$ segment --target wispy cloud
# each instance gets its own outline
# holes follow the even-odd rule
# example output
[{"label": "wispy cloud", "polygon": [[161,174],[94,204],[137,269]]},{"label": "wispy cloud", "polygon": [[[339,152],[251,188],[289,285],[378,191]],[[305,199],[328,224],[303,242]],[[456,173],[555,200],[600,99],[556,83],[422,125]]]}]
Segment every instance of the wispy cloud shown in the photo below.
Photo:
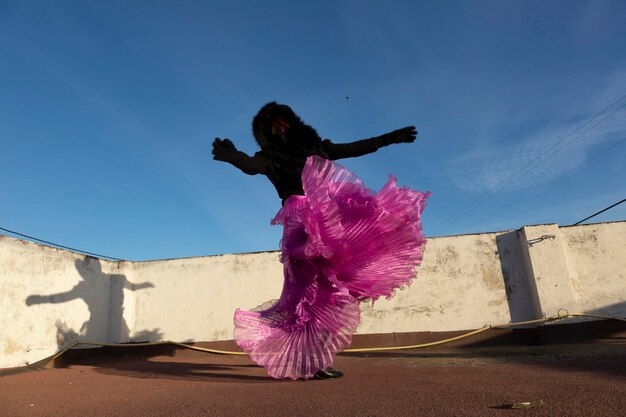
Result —
[{"label": "wispy cloud", "polygon": [[594,118],[600,111],[616,100],[616,92],[626,93],[626,84],[620,91],[619,86],[626,81],[626,73],[611,79],[606,88],[589,101],[596,107],[589,110],[586,118],[573,122],[569,120],[542,127],[526,135],[504,139],[506,133],[502,132],[503,139],[499,139],[497,130],[491,133],[492,137],[481,141],[480,147],[448,161],[447,172],[452,182],[461,189],[472,192],[497,191],[501,190],[512,191],[534,187],[569,170],[582,163],[596,152],[601,144],[622,139],[626,134],[626,106],[626,98],[620,101],[599,117]]}]

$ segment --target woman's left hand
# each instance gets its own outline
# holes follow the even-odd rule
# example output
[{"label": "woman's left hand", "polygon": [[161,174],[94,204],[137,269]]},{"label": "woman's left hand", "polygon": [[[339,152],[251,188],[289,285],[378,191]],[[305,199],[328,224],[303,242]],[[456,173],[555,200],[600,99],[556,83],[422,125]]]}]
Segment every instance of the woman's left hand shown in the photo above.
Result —
[{"label": "woman's left hand", "polygon": [[408,126],[391,132],[385,135],[388,139],[389,143],[411,143],[415,141],[417,133],[415,126]]}]

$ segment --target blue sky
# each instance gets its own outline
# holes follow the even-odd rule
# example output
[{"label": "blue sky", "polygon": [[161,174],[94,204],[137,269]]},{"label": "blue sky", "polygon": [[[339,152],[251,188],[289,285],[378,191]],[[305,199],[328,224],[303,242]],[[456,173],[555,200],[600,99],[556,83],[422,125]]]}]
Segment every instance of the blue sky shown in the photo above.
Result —
[{"label": "blue sky", "polygon": [[[371,188],[379,189],[393,172],[403,185],[433,193],[423,217],[426,235],[435,236],[514,229],[534,223],[571,224],[626,197],[626,98],[626,3],[622,1],[321,1],[235,1],[126,2],[74,1],[50,2],[0,1],[0,227],[84,250],[130,260],[157,259],[277,249],[282,229],[268,225],[281,203],[266,178],[246,175],[228,165],[211,160],[211,143],[214,137],[231,138],[240,149],[251,154],[257,150],[249,128],[253,116],[264,103],[274,100],[288,104],[323,137],[342,142],[369,137],[414,123],[420,131],[415,144],[391,146],[369,156],[341,161]],[[626,220],[625,203],[593,219],[597,221]]]}]

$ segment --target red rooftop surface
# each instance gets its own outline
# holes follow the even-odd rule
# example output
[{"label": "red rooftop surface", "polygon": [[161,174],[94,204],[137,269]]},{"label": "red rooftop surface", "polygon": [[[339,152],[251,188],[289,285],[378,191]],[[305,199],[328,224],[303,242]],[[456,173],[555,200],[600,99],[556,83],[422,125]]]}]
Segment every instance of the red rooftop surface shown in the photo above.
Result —
[{"label": "red rooftop surface", "polygon": [[338,355],[335,366],[345,372],[345,377],[336,380],[282,381],[269,378],[263,370],[244,356],[226,356],[172,348],[150,353],[143,352],[121,356],[108,353],[65,359],[58,367],[17,373],[6,373],[0,377],[0,417],[45,416],[70,416],[108,417],[141,416],[266,416],[270,417],[295,416],[558,416],[624,416],[626,408],[626,339],[618,337],[602,342],[532,346],[500,346],[460,347],[359,354]]}]

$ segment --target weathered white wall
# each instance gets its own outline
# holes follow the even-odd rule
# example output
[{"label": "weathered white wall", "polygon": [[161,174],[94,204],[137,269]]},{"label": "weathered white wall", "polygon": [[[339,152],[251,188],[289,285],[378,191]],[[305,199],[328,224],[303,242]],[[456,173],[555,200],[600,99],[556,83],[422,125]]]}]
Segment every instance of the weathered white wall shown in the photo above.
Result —
[{"label": "weathered white wall", "polygon": [[360,333],[379,333],[425,331],[443,331],[476,328],[488,323],[508,322],[510,317],[505,290],[503,274],[499,264],[496,243],[496,233],[481,234],[447,237],[429,238],[424,260],[412,285],[403,291],[398,291],[390,301],[380,300],[373,305],[362,304],[362,321],[357,330]]},{"label": "weathered white wall", "polygon": [[[236,307],[250,309],[279,296],[282,285],[282,267],[275,252],[215,256],[143,262],[116,262],[97,259],[0,235],[0,368],[20,366],[47,357],[74,340],[114,342],[172,340],[179,341],[205,341],[232,339],[232,316]],[[423,263],[413,284],[390,299],[362,305],[362,321],[357,331],[363,333],[463,330],[556,314],[560,308],[626,317],[626,221],[560,228],[556,225],[527,226],[517,231],[430,238]]]},{"label": "weathered white wall", "polygon": [[560,229],[566,250],[572,288],[579,310],[586,311],[593,311],[609,315],[626,315],[626,221],[616,223],[602,223],[571,227],[564,227]]},{"label": "weathered white wall", "polygon": [[80,337],[98,340],[110,340],[110,291],[116,272],[122,264],[91,258],[61,250],[42,246],[0,235],[0,368],[21,365],[39,360],[54,353],[69,340]]},{"label": "weathered white wall", "polygon": [[232,339],[233,313],[237,307],[254,307],[273,298],[278,298],[282,284],[282,266],[278,260],[278,252],[243,254],[132,263],[127,275],[135,282],[150,282],[153,286],[136,294],[134,331],[130,336],[135,340],[147,340],[142,334],[146,329],[156,328],[162,339],[180,341],[208,341]]}]

